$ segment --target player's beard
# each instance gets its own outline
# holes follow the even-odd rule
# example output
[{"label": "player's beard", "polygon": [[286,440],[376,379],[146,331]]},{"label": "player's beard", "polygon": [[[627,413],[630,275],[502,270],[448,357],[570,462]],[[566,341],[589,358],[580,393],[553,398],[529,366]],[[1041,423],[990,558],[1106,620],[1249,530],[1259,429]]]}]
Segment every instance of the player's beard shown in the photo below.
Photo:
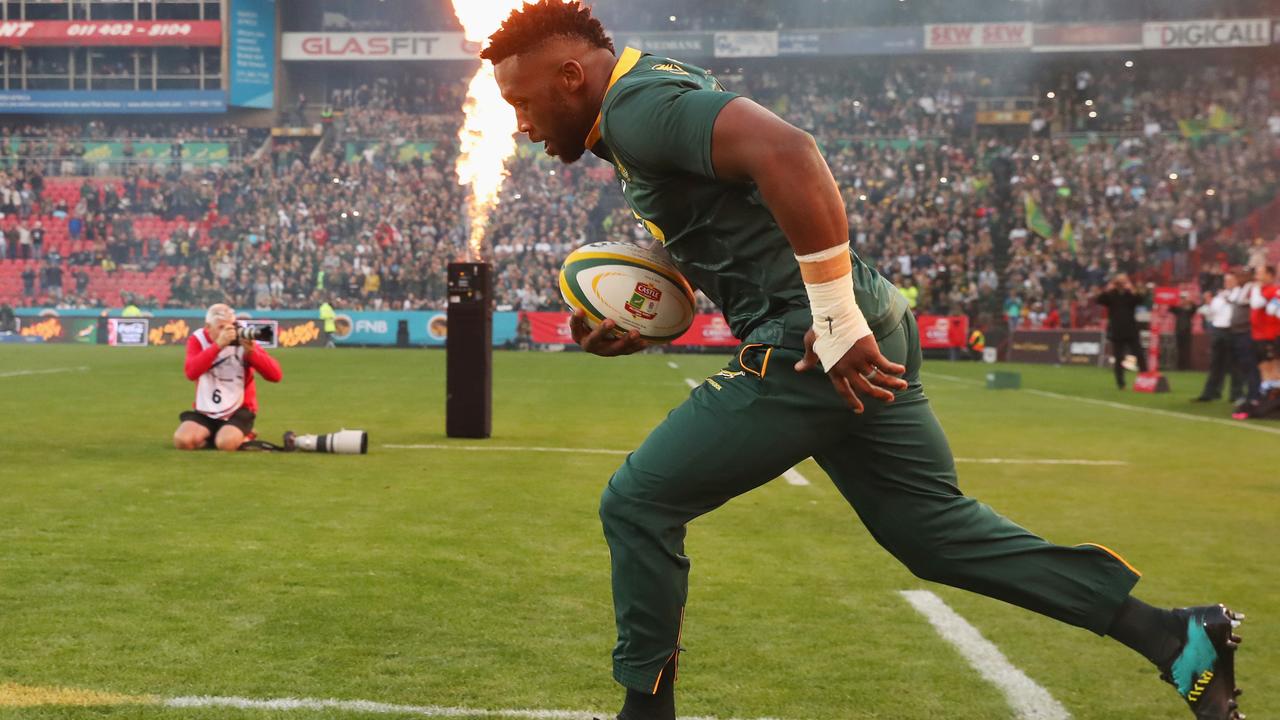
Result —
[{"label": "player's beard", "polygon": [[564,164],[572,164],[581,158],[586,151],[585,142],[594,124],[595,116],[586,112],[581,112],[570,103],[562,98],[555,116],[564,120],[564,124],[548,137],[557,152],[555,156]]}]

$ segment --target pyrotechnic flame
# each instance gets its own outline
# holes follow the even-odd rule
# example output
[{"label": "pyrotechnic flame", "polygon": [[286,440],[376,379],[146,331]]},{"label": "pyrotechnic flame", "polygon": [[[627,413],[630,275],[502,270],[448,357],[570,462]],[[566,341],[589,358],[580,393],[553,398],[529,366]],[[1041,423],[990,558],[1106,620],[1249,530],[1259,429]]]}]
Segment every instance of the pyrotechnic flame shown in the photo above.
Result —
[{"label": "pyrotechnic flame", "polygon": [[[485,61],[471,79],[464,107],[465,121],[459,134],[460,152],[456,167],[460,185],[470,185],[468,208],[470,224],[469,248],[473,259],[480,260],[483,241],[490,214],[497,203],[500,189],[507,175],[504,162],[515,153],[515,112],[502,98],[494,78],[492,63]],[[463,27],[466,40],[479,45],[498,29],[511,11],[524,5],[524,0],[452,0],[455,13]]]}]

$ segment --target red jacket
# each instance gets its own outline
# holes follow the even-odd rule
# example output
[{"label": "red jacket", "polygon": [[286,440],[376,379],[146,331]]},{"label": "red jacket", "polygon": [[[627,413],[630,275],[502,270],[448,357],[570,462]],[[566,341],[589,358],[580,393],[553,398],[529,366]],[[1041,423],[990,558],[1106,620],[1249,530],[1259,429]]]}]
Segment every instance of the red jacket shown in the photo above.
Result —
[{"label": "red jacket", "polygon": [[1267,313],[1265,304],[1280,294],[1280,286],[1273,284],[1257,287],[1256,291],[1261,294],[1264,304],[1260,307],[1251,308],[1251,336],[1254,341],[1273,341],[1280,337],[1280,318]]},{"label": "red jacket", "polygon": [[[258,409],[254,381],[254,369],[258,370],[268,382],[279,382],[282,378],[282,370],[278,362],[273,358],[259,345],[255,345],[255,349],[246,352],[244,399],[241,405],[256,414]],[[213,342],[205,349],[194,333],[188,340],[184,370],[187,378],[194,382],[211,369],[222,348]],[[203,328],[196,333],[205,333]]]}]

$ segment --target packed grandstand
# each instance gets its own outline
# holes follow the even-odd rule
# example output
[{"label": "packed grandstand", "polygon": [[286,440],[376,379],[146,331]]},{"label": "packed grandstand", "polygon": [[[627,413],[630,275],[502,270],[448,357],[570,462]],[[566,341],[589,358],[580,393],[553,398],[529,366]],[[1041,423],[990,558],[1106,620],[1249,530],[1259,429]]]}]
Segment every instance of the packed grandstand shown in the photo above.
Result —
[{"label": "packed grandstand", "polygon": [[[913,288],[920,312],[967,315],[978,326],[1016,324],[1082,327],[1100,321],[1091,295],[1116,271],[1198,292],[1218,288],[1224,268],[1265,260],[1280,236],[1280,67],[1270,48],[1021,53],[909,53],[864,57],[690,58],[714,71],[728,89],[751,96],[815,136],[844,194],[853,247],[901,286]],[[466,252],[465,189],[456,181],[457,136],[471,63],[421,61],[320,65],[296,71],[295,87],[264,123],[263,114],[79,121],[12,115],[0,118],[0,303],[46,307],[197,307],[224,301],[245,309],[313,308],[326,299],[348,310],[443,309],[445,265]],[[611,167],[593,158],[563,167],[527,144],[520,147],[487,235],[485,253],[495,264],[500,309],[560,309],[556,278],[561,260],[573,247],[611,237],[649,241],[613,186]],[[662,17],[601,0],[601,13],[636,28],[687,31],[717,27],[718,3]],[[761,13],[742,13],[737,5],[722,15],[770,29],[784,26],[773,3],[754,3]],[[321,19],[327,25],[364,30],[353,4],[333,2]],[[434,15],[415,8],[412,22],[449,29],[452,14]],[[1174,6],[1192,18],[1201,7],[1191,2],[1142,11],[1152,18]],[[1081,1],[1079,10],[1104,23],[1106,9]],[[812,22],[853,22],[817,14]],[[910,18],[885,16],[884,23],[910,23]],[[1239,12],[1260,10],[1244,1]]]}]

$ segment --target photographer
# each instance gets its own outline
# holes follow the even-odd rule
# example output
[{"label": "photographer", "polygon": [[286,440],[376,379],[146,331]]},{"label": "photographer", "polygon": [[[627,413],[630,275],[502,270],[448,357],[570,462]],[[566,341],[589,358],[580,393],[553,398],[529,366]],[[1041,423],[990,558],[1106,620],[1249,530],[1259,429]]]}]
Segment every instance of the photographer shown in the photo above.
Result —
[{"label": "photographer", "polygon": [[1118,389],[1125,389],[1123,360],[1130,351],[1135,355],[1140,372],[1147,372],[1147,363],[1146,354],[1141,344],[1135,309],[1144,302],[1144,297],[1136,291],[1127,274],[1121,273],[1113,278],[1104,291],[1096,299],[1097,304],[1104,306],[1108,310],[1107,325],[1107,337],[1111,341],[1114,361],[1114,372]]},{"label": "photographer", "polygon": [[192,334],[187,343],[185,373],[188,379],[196,382],[196,395],[192,410],[181,412],[181,423],[174,435],[174,444],[178,449],[191,450],[212,447],[226,451],[235,451],[251,436],[257,409],[254,376],[255,369],[269,382],[278,382],[283,378],[279,363],[238,329],[232,308],[224,304],[215,304],[207,310],[205,327]]}]

